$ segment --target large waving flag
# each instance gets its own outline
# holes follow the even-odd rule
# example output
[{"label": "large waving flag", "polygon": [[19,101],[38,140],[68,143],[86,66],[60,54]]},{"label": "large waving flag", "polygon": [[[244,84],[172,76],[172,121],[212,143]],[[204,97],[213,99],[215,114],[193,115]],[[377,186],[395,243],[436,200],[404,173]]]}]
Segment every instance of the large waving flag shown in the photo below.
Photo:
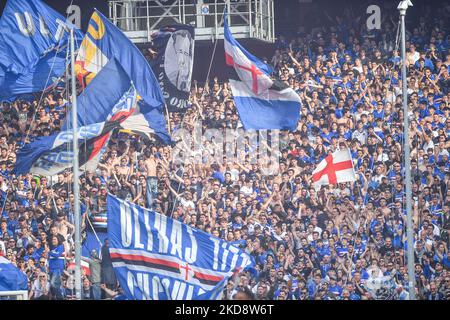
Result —
[{"label": "large waving flag", "polygon": [[[50,136],[43,136],[38,138],[33,142],[26,145],[19,150],[14,170],[15,174],[23,174],[29,172],[41,175],[54,175],[68,168],[72,167],[73,153],[71,143],[73,140],[73,130],[66,130]],[[80,169],[91,170],[95,169],[101,156],[105,149],[111,133],[114,129],[119,128],[120,124],[135,111],[137,95],[136,91],[133,86],[129,90],[112,109],[111,114],[106,121],[88,125],[78,128],[77,136],[79,143],[79,161]]]},{"label": "large waving flag", "polygon": [[118,280],[128,299],[143,300],[200,300],[219,299],[228,279],[234,274],[240,271],[254,266],[254,261],[249,255],[231,244],[204,232],[190,227],[178,221],[109,195],[107,199],[108,223],[108,234],[110,241],[110,253]]},{"label": "large waving flag", "polygon": [[39,60],[37,64],[24,74],[15,74],[11,72],[5,72],[4,70],[0,65],[0,101],[13,101],[19,98],[22,98],[28,94],[43,91],[49,89],[58,83],[60,77],[64,72],[66,68],[66,51],[61,51],[59,52],[51,52],[41,59]]},{"label": "large waving flag", "polygon": [[285,84],[277,80],[271,79],[272,68],[251,54],[236,41],[232,35],[227,22],[227,15],[225,12],[224,20],[225,56],[227,65],[234,68],[236,75],[236,80],[230,79],[230,83],[234,98],[235,103],[241,120],[245,129],[272,129],[295,130],[300,116],[300,108],[301,100],[294,90],[290,88]]},{"label": "large waving flag", "polygon": [[9,0],[0,19],[0,100],[6,100],[20,94],[40,91],[51,85],[54,79],[62,75],[66,68],[66,53],[70,28],[74,28],[76,43],[82,42],[83,34],[75,26],[65,21],[64,17],[49,7],[42,0]]},{"label": "large waving flag", "polygon": [[81,45],[76,62],[77,66],[76,68],[78,77],[88,86],[99,74],[106,66],[111,59],[116,58],[133,82],[142,101],[139,103],[140,119],[145,121],[147,128],[146,133],[151,132],[157,134],[164,142],[169,142],[170,138],[167,129],[167,125],[163,114],[164,98],[158,82],[154,74],[147,61],[137,47],[113,24],[102,14],[96,10],[93,14],[90,21],[88,31]]},{"label": "large waving flag", "polygon": [[[78,126],[84,126],[105,121],[110,114],[113,106],[130,90],[131,80],[122,66],[116,58],[112,58],[85,89],[82,92],[77,98],[77,110]],[[63,131],[71,128],[71,117],[67,118],[62,127]]]},{"label": "large waving flag", "polygon": [[335,151],[335,152],[330,154],[318,164],[316,168],[312,173],[313,184],[316,189],[320,189],[321,185],[328,185],[330,184],[335,185],[339,183],[355,181],[357,180],[353,166],[351,155],[349,149]]}]

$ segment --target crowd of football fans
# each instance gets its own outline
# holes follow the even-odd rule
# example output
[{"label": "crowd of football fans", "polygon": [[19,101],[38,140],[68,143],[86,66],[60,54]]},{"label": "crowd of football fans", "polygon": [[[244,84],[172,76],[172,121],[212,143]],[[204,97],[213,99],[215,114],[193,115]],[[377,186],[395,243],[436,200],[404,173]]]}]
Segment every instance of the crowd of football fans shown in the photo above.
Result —
[{"label": "crowd of football fans", "polygon": [[[420,21],[408,30],[407,56],[408,80],[408,115],[403,114],[401,94],[402,83],[395,17],[384,20],[381,30],[367,31],[363,22],[330,18],[331,27],[279,38],[274,56],[267,60],[274,68],[276,76],[290,85],[302,98],[301,117],[295,132],[279,131],[280,143],[276,150],[268,140],[271,154],[279,157],[277,173],[266,172],[266,161],[252,161],[261,150],[248,144],[236,157],[217,159],[213,157],[216,146],[208,137],[202,137],[200,151],[183,148],[185,159],[201,159],[183,163],[174,161],[174,147],[125,132],[115,133],[97,171],[84,173],[81,179],[81,204],[83,230],[89,229],[92,220],[106,211],[106,196],[109,192],[232,242],[253,256],[256,263],[256,272],[243,272],[229,280],[224,292],[224,299],[238,298],[312,300],[335,299],[342,300],[407,299],[409,287],[406,259],[406,212],[405,208],[403,118],[407,115],[411,121],[410,133],[413,203],[416,294],[420,300],[450,300],[449,244],[450,218],[450,139],[450,44],[448,40],[450,11],[444,8],[437,11],[424,11]],[[54,177],[27,175],[17,177],[12,172],[18,148],[38,137],[59,131],[67,112],[67,101],[59,92],[45,93],[43,101],[3,103],[0,114],[0,177],[1,199],[0,253],[28,275],[31,299],[74,299],[73,250],[73,208],[72,177],[70,169]],[[186,113],[170,113],[168,124],[172,135],[182,128],[192,132],[197,121],[202,120],[202,130],[242,128],[229,85],[215,79],[205,86],[195,82],[190,99],[191,106]],[[105,241],[102,252],[94,252],[86,259],[91,273],[83,276],[83,299],[112,298],[120,293]],[[312,171],[327,154],[341,148],[350,148],[358,181],[314,189],[311,178]]]}]

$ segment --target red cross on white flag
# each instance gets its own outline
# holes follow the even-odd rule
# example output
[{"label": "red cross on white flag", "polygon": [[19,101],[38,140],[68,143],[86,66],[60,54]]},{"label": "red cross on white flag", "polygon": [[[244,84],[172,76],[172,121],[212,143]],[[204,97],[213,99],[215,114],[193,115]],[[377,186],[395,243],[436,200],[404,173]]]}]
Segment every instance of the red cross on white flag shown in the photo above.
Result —
[{"label": "red cross on white flag", "polygon": [[349,149],[344,150],[339,150],[329,155],[321,161],[313,172],[312,177],[315,188],[318,189],[323,185],[335,184],[352,181],[357,181],[354,169]]}]

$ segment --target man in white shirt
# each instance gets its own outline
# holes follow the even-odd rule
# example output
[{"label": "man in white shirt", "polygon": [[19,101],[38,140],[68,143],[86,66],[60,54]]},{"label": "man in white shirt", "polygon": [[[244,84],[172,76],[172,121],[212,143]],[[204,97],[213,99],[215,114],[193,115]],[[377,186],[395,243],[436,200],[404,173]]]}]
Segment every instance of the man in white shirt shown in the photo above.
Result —
[{"label": "man in white shirt", "polygon": [[244,184],[240,189],[240,193],[241,193],[247,196],[251,195],[253,192],[252,184],[250,180],[248,179],[246,179]]},{"label": "man in white shirt", "polygon": [[358,121],[357,124],[357,129],[353,132],[352,137],[352,139],[357,139],[363,145],[367,143],[367,139],[368,135],[366,130],[364,129],[363,124],[361,121]]}]

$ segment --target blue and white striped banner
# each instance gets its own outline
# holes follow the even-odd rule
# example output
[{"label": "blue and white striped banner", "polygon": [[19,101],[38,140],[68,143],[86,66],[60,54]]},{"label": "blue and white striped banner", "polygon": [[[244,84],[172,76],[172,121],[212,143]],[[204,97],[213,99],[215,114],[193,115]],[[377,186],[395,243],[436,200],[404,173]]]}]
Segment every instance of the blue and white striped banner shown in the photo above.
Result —
[{"label": "blue and white striped banner", "polygon": [[254,266],[254,262],[251,256],[229,243],[204,232],[190,227],[178,221],[109,195],[107,200],[108,220],[108,234],[110,242],[110,253],[118,280],[128,299],[147,300],[207,300],[220,299],[227,280],[235,273]]}]

